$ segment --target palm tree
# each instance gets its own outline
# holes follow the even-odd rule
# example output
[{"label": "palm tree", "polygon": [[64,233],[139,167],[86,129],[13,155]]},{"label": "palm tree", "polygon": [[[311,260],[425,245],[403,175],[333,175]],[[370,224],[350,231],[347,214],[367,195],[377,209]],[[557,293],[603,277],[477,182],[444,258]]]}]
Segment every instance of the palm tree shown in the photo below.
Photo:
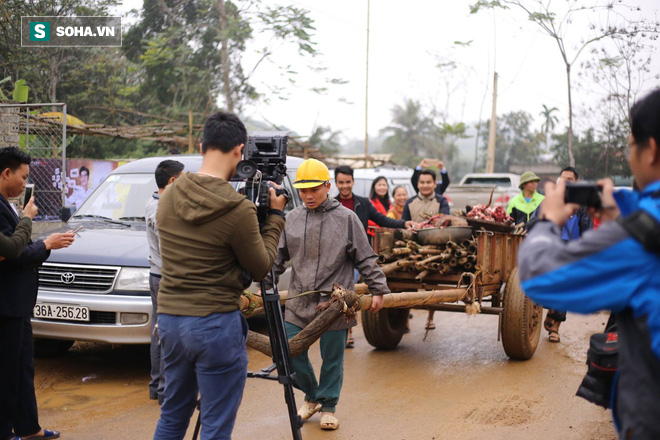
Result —
[{"label": "palm tree", "polygon": [[549,151],[549,134],[555,127],[558,120],[557,116],[551,114],[559,109],[555,107],[549,108],[544,104],[542,104],[543,110],[540,114],[544,119],[544,122],[541,127],[542,131],[545,135],[546,139],[546,151]]},{"label": "palm tree", "polygon": [[411,99],[405,99],[403,106],[397,104],[392,110],[392,123],[381,130],[381,134],[388,135],[384,143],[385,149],[393,154],[395,158],[403,162],[413,161],[413,158],[417,158],[427,153],[428,148],[433,144],[430,135],[433,128],[433,123],[432,119],[424,114],[422,105],[419,101]]}]

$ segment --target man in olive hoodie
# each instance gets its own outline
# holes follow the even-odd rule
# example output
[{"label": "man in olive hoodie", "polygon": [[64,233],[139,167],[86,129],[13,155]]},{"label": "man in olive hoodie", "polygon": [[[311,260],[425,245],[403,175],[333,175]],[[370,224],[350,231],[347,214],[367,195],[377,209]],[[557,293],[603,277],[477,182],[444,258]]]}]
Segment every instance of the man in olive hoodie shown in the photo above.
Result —
[{"label": "man in olive hoodie", "polygon": [[[276,278],[284,272],[286,260],[291,262],[292,272],[288,293],[290,299],[286,303],[285,322],[288,339],[294,337],[317,316],[317,305],[330,301],[329,292],[335,282],[349,289],[354,289],[354,267],[360,272],[374,297],[370,311],[375,312],[381,309],[383,302],[382,294],[390,293],[385,276],[377,264],[377,257],[369,244],[361,222],[356,214],[328,195],[330,187],[330,177],[327,167],[318,160],[308,159],[299,166],[293,186],[298,190],[304,204],[288,212],[285,231],[282,235],[274,268]],[[305,421],[317,412],[322,411],[320,429],[333,430],[338,428],[340,422],[334,415],[342,385],[344,353],[348,329],[357,324],[355,317],[349,320],[339,319],[320,338],[322,363],[318,382],[306,351],[291,360],[296,374],[294,385],[305,393],[305,403],[298,413]],[[272,285],[272,281],[267,277],[267,284]],[[295,297],[309,291],[313,293]]]},{"label": "man in olive hoodie", "polygon": [[247,269],[255,280],[262,280],[274,262],[280,235],[284,227],[283,209],[286,202],[285,196],[279,196],[271,189],[271,208],[260,234],[255,205],[234,190],[228,181],[234,174],[247,138],[247,131],[238,117],[232,114],[218,113],[209,118],[205,124],[202,145],[203,164],[197,173],[187,173],[169,185],[161,197],[157,214],[162,262],[162,276],[158,294],[158,334],[160,338],[165,380],[164,400],[154,439],[183,439],[196,403],[199,388],[201,396],[201,439],[230,439],[245,383],[247,370],[247,355],[246,350],[247,324],[239,310],[239,300],[244,287],[240,279],[242,272]]}]

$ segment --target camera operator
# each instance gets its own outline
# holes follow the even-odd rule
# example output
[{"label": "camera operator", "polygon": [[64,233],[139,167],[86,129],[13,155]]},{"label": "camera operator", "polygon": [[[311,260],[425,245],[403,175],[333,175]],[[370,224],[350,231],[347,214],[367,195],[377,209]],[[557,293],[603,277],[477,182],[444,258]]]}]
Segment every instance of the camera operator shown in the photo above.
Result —
[{"label": "camera operator", "polygon": [[[578,205],[564,203],[566,183],[560,180],[557,185],[547,183],[541,218],[531,229],[521,247],[518,260],[523,289],[530,298],[544,306],[580,313],[589,313],[609,309],[615,314],[618,325],[619,372],[612,387],[611,399],[615,423],[621,439],[659,439],[660,433],[660,257],[657,253],[660,215],[660,88],[634,105],[631,110],[631,128],[629,161],[639,192],[621,191],[614,193],[611,180],[602,180],[602,205],[600,209],[589,208],[603,222],[599,230],[586,232],[580,241],[562,241],[561,229]],[[649,227],[630,228],[631,222],[641,217]],[[647,229],[643,239],[638,232]]]},{"label": "camera operator", "polygon": [[158,334],[160,338],[165,380],[164,400],[154,439],[183,439],[195,406],[199,387],[200,395],[201,439],[230,439],[245,385],[248,362],[246,348],[247,324],[239,309],[239,300],[242,290],[241,273],[247,269],[257,281],[262,279],[273,264],[284,222],[282,211],[287,200],[270,189],[270,210],[260,233],[255,204],[234,190],[228,181],[235,173],[247,140],[247,129],[236,115],[218,112],[205,122],[202,146],[203,164],[197,173],[188,173],[176,179],[162,194],[157,214],[162,262],[162,276],[158,294]]}]

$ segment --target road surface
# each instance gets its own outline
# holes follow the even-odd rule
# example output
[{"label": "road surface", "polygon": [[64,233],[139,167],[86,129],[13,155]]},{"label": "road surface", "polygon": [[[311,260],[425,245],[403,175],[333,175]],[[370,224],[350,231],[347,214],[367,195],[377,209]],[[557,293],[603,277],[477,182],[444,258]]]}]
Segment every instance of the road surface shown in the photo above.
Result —
[{"label": "road surface", "polygon": [[[411,329],[395,351],[377,351],[368,345],[359,326],[354,331],[356,345],[346,353],[344,384],[336,415],[340,421],[340,428],[334,432],[320,431],[318,414],[304,425],[302,433],[305,440],[366,439],[392,440],[473,439],[545,439],[616,440],[609,412],[574,396],[586,369],[585,362],[589,334],[603,330],[607,314],[583,316],[569,314],[568,321],[561,328],[562,343],[550,344],[544,330],[536,355],[529,361],[512,361],[507,358],[497,337],[497,316],[469,316],[462,313],[436,313],[436,328],[423,342],[425,311],[415,311]],[[44,428],[62,430],[62,439],[151,439],[159,416],[159,405],[148,398],[149,352],[146,346],[113,346],[102,344],[78,343],[65,355],[57,358],[36,360],[35,383],[41,423]],[[240,440],[291,439],[282,389],[276,382],[248,379],[233,438]],[[249,349],[250,370],[257,370],[271,363],[264,355]],[[315,367],[321,365],[317,343],[310,352]],[[196,412],[186,438],[191,439]],[[296,391],[299,406],[303,396]],[[251,325],[264,326],[256,320]]]}]

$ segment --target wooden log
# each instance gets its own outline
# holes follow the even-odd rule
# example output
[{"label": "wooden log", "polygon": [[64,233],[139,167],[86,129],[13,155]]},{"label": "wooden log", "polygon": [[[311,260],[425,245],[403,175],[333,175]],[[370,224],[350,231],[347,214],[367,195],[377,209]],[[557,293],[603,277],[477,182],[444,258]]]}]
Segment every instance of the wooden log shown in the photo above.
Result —
[{"label": "wooden log", "polygon": [[459,265],[463,265],[467,263],[468,261],[467,257],[460,257],[462,258],[458,258],[457,262]]},{"label": "wooden log", "polygon": [[396,240],[394,244],[395,247],[405,247],[407,246],[407,242],[402,240]]},{"label": "wooden log", "polygon": [[408,267],[414,265],[415,262],[411,260],[399,260],[394,262],[384,265],[380,267],[383,272],[386,276],[391,274],[403,268]]},{"label": "wooden log", "polygon": [[472,254],[476,254],[477,250],[478,249],[476,245],[471,245],[467,247],[468,252]]},{"label": "wooden log", "polygon": [[377,259],[377,262],[382,264],[385,263],[391,262],[394,258],[394,256],[390,253],[383,253],[379,255]]},{"label": "wooden log", "polygon": [[[454,302],[459,301],[467,295],[466,289],[448,289],[446,290],[420,291],[412,292],[405,292],[383,295],[384,304],[383,308],[408,308],[428,304],[437,304],[447,302]],[[371,305],[372,299],[371,295],[360,296],[361,310],[367,310]]]},{"label": "wooden log", "polygon": [[443,259],[443,255],[437,255],[428,258],[419,262],[414,265],[416,269],[421,271],[426,269],[428,264]]},{"label": "wooden log", "polygon": [[430,272],[429,270],[424,270],[418,274],[415,278],[416,281],[421,283],[423,280]]},{"label": "wooden log", "polygon": [[450,251],[452,251],[459,248],[459,245],[452,241],[448,241],[446,244],[446,249]]},{"label": "wooden log", "polygon": [[[383,295],[384,308],[407,308],[426,305],[460,301],[467,295],[467,289],[450,289],[441,290],[414,292],[405,292]],[[322,312],[307,326],[297,335],[289,340],[290,351],[292,358],[297,356],[308,349],[337,319],[343,318],[344,302],[338,301],[332,303],[327,309]],[[247,345],[272,358],[272,353],[269,337],[249,330],[248,334]],[[359,309],[366,310],[371,307],[373,299],[371,295],[358,296],[355,292],[343,290],[347,307],[351,307],[359,301]]]},{"label": "wooden log", "polygon": [[[344,302],[338,301],[330,304],[328,308],[322,312],[308,325],[299,333],[288,341],[290,349],[291,357],[295,357],[307,350],[327,330],[334,324],[336,320],[343,317],[344,307]],[[269,336],[250,331],[248,333],[247,345],[272,358],[272,353]],[[351,307],[359,301],[358,295],[351,291],[344,291],[345,294],[344,299],[348,307]]]},{"label": "wooden log", "polygon": [[474,264],[470,262],[467,262],[463,264],[463,268],[466,270],[471,270],[474,266]]},{"label": "wooden log", "polygon": [[448,265],[451,267],[456,267],[458,264],[458,260],[456,257],[453,257],[448,260]]},{"label": "wooden log", "polygon": [[403,255],[407,255],[412,253],[412,249],[405,247],[407,248],[393,248],[392,251],[392,255],[397,256]]},{"label": "wooden log", "polygon": [[467,250],[461,250],[457,249],[452,252],[452,254],[453,256],[459,258],[465,257],[469,254]]},{"label": "wooden log", "polygon": [[418,243],[412,240],[408,240],[410,241],[407,241],[406,246],[407,247],[414,251],[417,251],[420,246]]}]

